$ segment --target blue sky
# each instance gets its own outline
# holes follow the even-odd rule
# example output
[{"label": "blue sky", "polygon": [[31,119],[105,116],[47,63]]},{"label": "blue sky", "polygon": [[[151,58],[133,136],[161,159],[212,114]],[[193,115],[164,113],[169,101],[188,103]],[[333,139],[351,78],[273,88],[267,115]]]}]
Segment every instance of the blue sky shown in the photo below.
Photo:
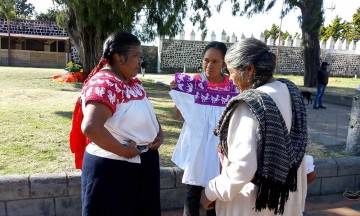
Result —
[{"label": "blue sky", "polygon": [[[270,29],[273,23],[280,25],[280,13],[283,0],[277,0],[276,4],[270,12],[253,16],[252,18],[240,17],[233,17],[231,14],[231,8],[229,3],[225,3],[220,13],[214,12],[212,17],[207,21],[208,33],[207,40],[210,40],[210,36],[213,30],[217,37],[220,41],[220,36],[223,29],[230,37],[233,33],[239,37],[243,34],[247,37],[249,37],[253,34],[257,38],[259,38],[260,33],[266,29]],[[331,5],[335,5],[335,9],[325,9],[325,25],[329,25],[336,15],[338,15],[344,19],[342,20],[350,21],[352,20],[352,16],[360,6],[360,0],[324,0],[324,8],[330,8]],[[282,21],[282,31],[289,31],[290,34],[295,34],[295,32],[301,32],[297,18],[297,17],[301,15],[300,9],[296,9],[289,13]],[[28,0],[28,2],[34,4],[36,12],[46,12],[48,8],[52,6],[52,0]],[[193,29],[196,33],[196,40],[200,40],[200,32],[197,31],[198,27],[194,27],[188,19],[185,23],[185,39],[190,39],[190,33]],[[211,6],[216,4],[221,0],[209,0]],[[155,41],[153,44],[157,44]]]}]

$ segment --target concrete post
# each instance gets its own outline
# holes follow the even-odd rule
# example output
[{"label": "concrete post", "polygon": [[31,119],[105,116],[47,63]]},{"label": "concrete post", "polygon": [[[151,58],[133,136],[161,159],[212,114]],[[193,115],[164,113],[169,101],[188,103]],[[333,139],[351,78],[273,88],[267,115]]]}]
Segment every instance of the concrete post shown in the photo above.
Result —
[{"label": "concrete post", "polygon": [[237,41],[237,38],[235,34],[233,33],[231,38],[231,42],[234,43]]},{"label": "concrete post", "polygon": [[274,38],[270,36],[270,38],[268,38],[269,43],[267,44],[270,45],[274,45]]},{"label": "concrete post", "polygon": [[245,39],[246,38],[244,34],[242,32],[241,39]]},{"label": "concrete post", "polygon": [[211,36],[211,41],[216,41],[216,35],[213,30]]},{"label": "concrete post", "polygon": [[226,42],[226,37],[227,35],[225,31],[223,29],[221,36],[221,42]]},{"label": "concrete post", "polygon": [[355,44],[354,40],[352,40],[349,45],[349,49],[350,51],[354,51],[355,49],[356,44]]},{"label": "concrete post", "polygon": [[263,32],[261,32],[260,37],[260,41],[265,42],[265,37]]},{"label": "concrete post", "polygon": [[300,47],[301,41],[300,35],[299,35],[295,38],[295,42],[294,46],[296,47]]},{"label": "concrete post", "polygon": [[180,38],[178,39],[183,40],[185,39],[185,32],[183,29],[180,33]]},{"label": "concrete post", "polygon": [[190,40],[194,41],[195,39],[195,33],[193,29],[190,35]]},{"label": "concrete post", "polygon": [[357,94],[353,96],[353,100],[349,125],[347,140],[346,145],[346,151],[351,154],[358,156],[360,156],[360,92],[357,93]]},{"label": "concrete post", "polygon": [[328,40],[326,42],[326,49],[334,49],[334,40],[332,36],[331,35],[329,39],[328,37]]},{"label": "concrete post", "polygon": [[158,51],[158,55],[157,68],[157,73],[161,73],[161,59],[162,51],[163,39],[161,36],[159,39]]},{"label": "concrete post", "polygon": [[285,42],[285,46],[286,46],[290,47],[291,45],[291,41],[290,37],[287,37],[286,41]]},{"label": "concrete post", "polygon": [[320,48],[322,49],[326,49],[326,41],[322,40],[320,42]]}]

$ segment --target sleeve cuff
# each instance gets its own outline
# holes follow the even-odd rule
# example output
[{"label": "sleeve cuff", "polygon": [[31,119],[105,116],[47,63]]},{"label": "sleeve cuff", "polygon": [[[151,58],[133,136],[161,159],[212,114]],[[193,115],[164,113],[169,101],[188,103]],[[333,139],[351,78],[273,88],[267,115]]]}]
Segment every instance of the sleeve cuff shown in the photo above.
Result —
[{"label": "sleeve cuff", "polygon": [[216,194],[212,191],[211,190],[209,185],[205,187],[205,194],[207,198],[211,201],[215,201],[217,198]]}]

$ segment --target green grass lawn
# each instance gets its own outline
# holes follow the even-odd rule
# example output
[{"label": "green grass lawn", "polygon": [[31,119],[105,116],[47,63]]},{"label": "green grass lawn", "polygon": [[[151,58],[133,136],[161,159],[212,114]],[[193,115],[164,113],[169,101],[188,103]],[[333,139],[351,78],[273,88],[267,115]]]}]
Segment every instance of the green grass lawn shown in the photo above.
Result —
[{"label": "green grass lawn", "polygon": [[[351,96],[355,94],[360,83],[360,79],[352,78],[351,78],[329,77],[329,82],[326,88],[326,93],[324,94],[328,93],[340,95],[345,96]],[[316,94],[316,87],[311,88],[307,87],[303,87],[303,76],[287,75],[276,75],[277,78],[285,78],[290,80],[300,87],[300,89],[305,89],[310,91]]]},{"label": "green grass lawn", "polygon": [[[62,74],[67,72],[61,69],[23,68],[13,67],[0,67],[0,125],[1,129],[0,138],[0,175],[15,174],[40,173],[51,173],[70,172],[75,171],[73,156],[69,148],[68,136],[71,124],[71,117],[74,105],[81,89],[81,84],[65,83],[53,82],[52,76],[56,74]],[[169,89],[163,85],[154,83],[150,81],[145,81],[144,85],[149,96],[156,110],[157,114],[165,132],[165,140],[163,145],[160,150],[162,166],[173,166],[170,158],[180,132],[182,123],[173,119],[172,114],[173,105],[170,97],[168,94]]]},{"label": "green grass lawn", "polygon": [[[79,95],[81,84],[52,82],[52,75],[61,74],[67,72],[61,69],[26,68],[12,67],[0,67],[0,175],[39,173],[52,173],[71,172],[75,171],[73,156],[69,147],[68,136],[71,124],[71,117],[75,101]],[[182,122],[174,120],[172,112],[173,104],[168,92],[168,87],[148,80],[144,80],[143,84],[154,107],[165,133],[165,140],[160,150],[161,166],[174,166],[170,159],[182,126]],[[355,91],[358,84],[358,80],[336,78],[336,82],[331,79],[329,83],[336,83],[338,91],[344,92]],[[302,83],[302,77],[286,76],[296,83]]]}]

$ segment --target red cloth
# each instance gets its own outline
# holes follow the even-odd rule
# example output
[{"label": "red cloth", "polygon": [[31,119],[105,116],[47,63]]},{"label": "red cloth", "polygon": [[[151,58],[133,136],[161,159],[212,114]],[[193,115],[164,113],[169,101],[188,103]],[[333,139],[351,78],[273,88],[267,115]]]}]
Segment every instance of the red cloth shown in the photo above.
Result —
[{"label": "red cloth", "polygon": [[81,104],[81,99],[80,96],[76,102],[74,110],[72,116],[72,127],[70,133],[70,147],[71,151],[75,154],[75,165],[76,169],[81,169],[82,167],[82,163],[85,150],[86,146],[91,142],[83,133],[81,129],[81,124],[84,116],[83,115]]}]

